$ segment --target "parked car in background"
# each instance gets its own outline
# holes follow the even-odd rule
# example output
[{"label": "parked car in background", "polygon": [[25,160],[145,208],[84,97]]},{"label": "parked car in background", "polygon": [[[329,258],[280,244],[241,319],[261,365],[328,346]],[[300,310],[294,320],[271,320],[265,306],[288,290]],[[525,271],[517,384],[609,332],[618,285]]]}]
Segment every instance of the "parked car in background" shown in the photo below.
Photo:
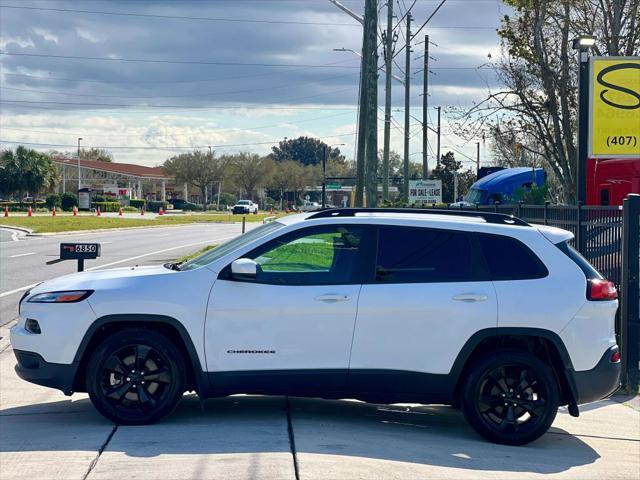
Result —
[{"label": "parked car in background", "polygon": [[250,200],[240,200],[234,205],[232,210],[233,214],[257,214],[259,209],[257,204]]},{"label": "parked car in background", "polygon": [[304,212],[308,212],[317,210],[321,208],[321,206],[318,202],[314,202],[306,200],[304,200],[302,206],[301,204],[300,210]]}]

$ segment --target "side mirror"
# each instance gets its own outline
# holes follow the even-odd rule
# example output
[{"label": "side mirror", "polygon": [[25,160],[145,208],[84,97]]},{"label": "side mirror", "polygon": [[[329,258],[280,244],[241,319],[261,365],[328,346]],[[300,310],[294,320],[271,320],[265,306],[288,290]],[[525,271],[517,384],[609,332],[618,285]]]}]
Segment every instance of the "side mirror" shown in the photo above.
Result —
[{"label": "side mirror", "polygon": [[232,262],[231,269],[232,277],[242,279],[252,279],[256,277],[258,264],[255,261],[247,258],[241,258]]}]

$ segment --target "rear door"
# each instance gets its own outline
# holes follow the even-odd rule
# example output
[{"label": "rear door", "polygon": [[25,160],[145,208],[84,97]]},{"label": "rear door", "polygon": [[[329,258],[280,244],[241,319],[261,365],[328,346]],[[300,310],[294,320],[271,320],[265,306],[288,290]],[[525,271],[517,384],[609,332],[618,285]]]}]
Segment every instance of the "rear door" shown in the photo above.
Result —
[{"label": "rear door", "polygon": [[434,394],[438,386],[429,384],[429,374],[443,375],[449,372],[458,353],[469,337],[479,330],[497,326],[497,305],[494,287],[486,276],[473,234],[458,231],[394,226],[380,226],[377,252],[370,281],[362,286],[360,297],[350,365],[349,382],[354,390],[398,393],[423,391]]}]

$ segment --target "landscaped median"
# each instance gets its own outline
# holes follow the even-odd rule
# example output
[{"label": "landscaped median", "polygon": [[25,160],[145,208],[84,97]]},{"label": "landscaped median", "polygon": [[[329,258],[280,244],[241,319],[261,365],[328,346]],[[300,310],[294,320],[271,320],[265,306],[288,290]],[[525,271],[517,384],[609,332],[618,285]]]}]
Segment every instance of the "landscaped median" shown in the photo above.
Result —
[{"label": "landscaped median", "polygon": [[[136,217],[113,217],[85,215],[79,215],[75,217],[71,215],[58,215],[54,217],[50,215],[18,216],[0,217],[0,226],[25,228],[30,230],[34,233],[51,233],[102,229],[169,226],[196,223],[219,223],[242,222],[242,215],[235,215],[224,213],[213,213],[209,214],[189,214],[156,216],[153,220]],[[265,217],[274,216],[269,214],[245,215],[246,222],[262,222]]]}]

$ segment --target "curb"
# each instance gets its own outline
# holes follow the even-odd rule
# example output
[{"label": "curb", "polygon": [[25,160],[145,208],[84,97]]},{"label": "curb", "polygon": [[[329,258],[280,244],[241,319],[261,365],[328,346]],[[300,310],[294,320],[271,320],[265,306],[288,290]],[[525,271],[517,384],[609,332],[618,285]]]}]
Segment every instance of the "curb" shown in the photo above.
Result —
[{"label": "curb", "polygon": [[28,235],[32,235],[33,234],[33,230],[24,227],[20,227],[8,225],[0,225],[0,229],[13,230],[19,231]]},{"label": "curb", "polygon": [[[153,225],[145,226],[123,227],[96,229],[78,230],[73,231],[51,232],[33,233],[33,231],[28,231],[28,229],[21,229],[27,233],[27,236],[34,237],[43,237],[67,235],[113,232],[117,232],[135,230],[166,228],[174,228],[192,225],[214,224],[229,225],[239,224],[242,222],[192,222],[188,223],[172,225]],[[12,229],[15,227],[3,226],[3,227]]]}]

